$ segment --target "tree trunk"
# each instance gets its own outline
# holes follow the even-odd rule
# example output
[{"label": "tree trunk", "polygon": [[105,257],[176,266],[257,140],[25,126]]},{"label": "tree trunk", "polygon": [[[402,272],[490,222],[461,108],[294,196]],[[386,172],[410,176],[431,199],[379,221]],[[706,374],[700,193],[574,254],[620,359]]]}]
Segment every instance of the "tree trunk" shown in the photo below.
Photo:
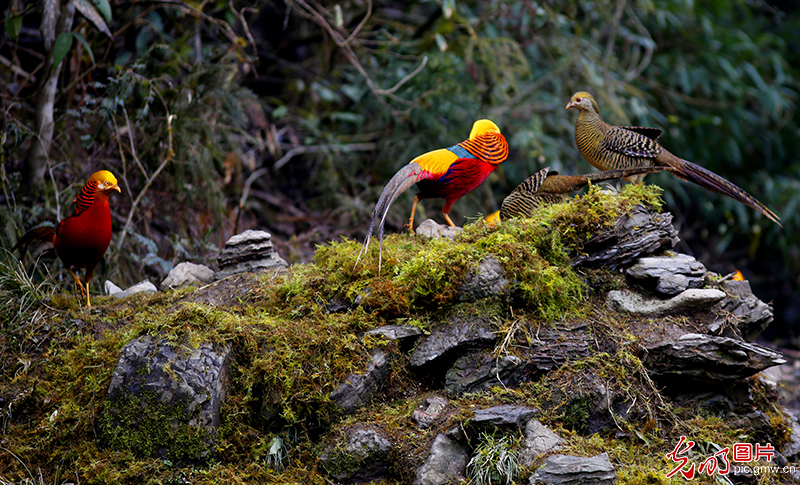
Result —
[{"label": "tree trunk", "polygon": [[[53,43],[46,58],[42,85],[36,101],[36,126],[38,135],[31,145],[26,161],[23,167],[23,175],[24,183],[32,190],[41,186],[47,169],[48,153],[52,140],[54,128],[54,103],[62,61],[58,66],[54,66],[55,43]],[[74,3],[70,0],[62,8],[56,28],[55,39],[62,33],[67,33],[71,31],[75,10]]]}]

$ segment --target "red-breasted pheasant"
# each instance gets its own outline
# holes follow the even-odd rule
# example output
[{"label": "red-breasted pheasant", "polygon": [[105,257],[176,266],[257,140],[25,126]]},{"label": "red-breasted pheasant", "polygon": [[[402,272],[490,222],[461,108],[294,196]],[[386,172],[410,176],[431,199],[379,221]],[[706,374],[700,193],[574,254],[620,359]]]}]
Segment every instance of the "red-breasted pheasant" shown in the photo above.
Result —
[{"label": "red-breasted pheasant", "polygon": [[449,225],[455,225],[448,215],[453,203],[479,186],[508,156],[508,144],[497,126],[492,121],[483,119],[475,122],[468,139],[452,147],[431,151],[417,157],[397,172],[387,184],[380,196],[373,213],[372,218],[359,259],[368,247],[376,222],[379,221],[379,239],[381,247],[381,255],[385,220],[390,207],[399,195],[416,183],[420,191],[414,198],[407,228],[414,233],[413,223],[417,205],[420,200],[437,198],[446,199],[441,213]]},{"label": "red-breasted pheasant", "polygon": [[[112,235],[112,228],[109,201],[109,194],[114,191],[122,192],[113,173],[102,169],[91,176],[75,200],[75,208],[73,214],[65,218],[54,227],[41,227],[30,230],[17,242],[11,252],[21,247],[24,254],[28,244],[35,240],[39,240],[52,243],[58,256],[74,279],[81,292],[86,294],[87,307],[91,306],[88,286],[94,270],[109,247]],[[83,283],[74,271],[80,268],[86,269]]]}]

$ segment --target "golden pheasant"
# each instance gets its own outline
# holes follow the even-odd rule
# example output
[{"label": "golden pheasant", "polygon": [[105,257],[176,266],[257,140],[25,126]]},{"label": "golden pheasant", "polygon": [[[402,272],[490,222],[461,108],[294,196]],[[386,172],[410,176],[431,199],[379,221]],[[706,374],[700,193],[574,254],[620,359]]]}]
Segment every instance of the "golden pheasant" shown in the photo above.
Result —
[{"label": "golden pheasant", "polygon": [[[611,170],[575,176],[560,175],[546,167],[528,178],[515,188],[503,201],[499,214],[500,220],[507,220],[514,217],[526,218],[531,217],[535,209],[541,206],[562,202],[569,193],[577,190],[589,184],[617,178],[622,178],[674,169],[666,166],[657,166],[653,167],[640,167],[616,170]],[[492,222],[488,216],[487,222]]]},{"label": "golden pheasant", "polygon": [[[780,225],[778,216],[752,196],[734,184],[707,169],[677,157],[662,147],[657,141],[662,132],[655,128],[609,125],[600,118],[599,107],[592,95],[586,92],[578,92],[573,95],[565,109],[575,108],[579,111],[575,131],[576,142],[581,155],[591,164],[600,170],[619,169],[648,166],[668,166],[674,168],[673,173],[684,180],[690,181],[707,189],[727,196],[760,212],[774,222]],[[644,173],[625,178],[633,182],[640,182],[644,177]]]},{"label": "golden pheasant", "polygon": [[416,183],[420,191],[414,198],[407,228],[414,233],[413,225],[416,208],[420,200],[437,198],[446,199],[441,213],[449,225],[455,225],[448,215],[453,203],[480,185],[508,156],[508,144],[497,126],[492,121],[483,119],[475,122],[468,139],[449,148],[435,150],[418,156],[397,172],[387,184],[380,196],[373,213],[372,218],[359,259],[368,247],[376,221],[379,221],[379,239],[380,243],[379,268],[381,259],[385,220],[389,209],[399,195]]},{"label": "golden pheasant", "polygon": [[[35,240],[39,240],[52,243],[58,256],[74,279],[81,292],[86,294],[87,306],[91,306],[88,286],[95,268],[102,259],[110,244],[112,233],[109,196],[112,191],[122,192],[113,173],[102,169],[91,176],[76,199],[74,212],[54,227],[41,227],[30,230],[17,242],[11,252],[21,247],[24,254],[28,244]],[[86,269],[83,283],[73,270]]]}]

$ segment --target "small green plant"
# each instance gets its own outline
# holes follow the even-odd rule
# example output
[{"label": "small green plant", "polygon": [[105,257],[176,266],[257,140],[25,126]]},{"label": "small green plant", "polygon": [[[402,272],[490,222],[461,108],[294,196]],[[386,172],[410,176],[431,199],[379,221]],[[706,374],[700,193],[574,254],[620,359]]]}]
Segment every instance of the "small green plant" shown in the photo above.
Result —
[{"label": "small green plant", "polygon": [[517,453],[514,449],[514,440],[506,435],[498,439],[494,435],[483,433],[481,437],[481,443],[477,448],[474,455],[467,466],[467,473],[470,478],[470,484],[481,485],[490,485],[494,483],[510,484],[519,473],[520,467]]},{"label": "small green plant", "polygon": [[5,326],[9,326],[26,314],[36,302],[41,300],[48,296],[47,282],[36,283],[27,273],[19,261],[11,253],[6,252],[6,259],[0,262],[0,303],[4,304],[3,309],[0,313],[0,321]]},{"label": "small green plant", "polygon": [[287,467],[289,459],[288,456],[288,450],[287,443],[279,435],[275,435],[270,441],[264,458],[266,465],[275,470],[282,471]]}]

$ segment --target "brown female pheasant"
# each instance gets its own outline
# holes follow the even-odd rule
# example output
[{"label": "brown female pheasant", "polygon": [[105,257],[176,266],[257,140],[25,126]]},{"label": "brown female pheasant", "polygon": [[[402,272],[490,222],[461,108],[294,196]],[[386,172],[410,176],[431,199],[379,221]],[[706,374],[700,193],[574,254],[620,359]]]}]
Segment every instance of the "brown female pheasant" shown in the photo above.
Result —
[{"label": "brown female pheasant", "polygon": [[[575,132],[576,143],[581,154],[589,163],[600,170],[621,169],[648,166],[672,166],[674,175],[710,190],[727,196],[760,212],[774,222],[780,225],[779,218],[776,214],[752,196],[734,184],[706,169],[676,156],[662,147],[657,141],[662,132],[655,128],[609,125],[600,118],[599,107],[592,95],[586,92],[578,92],[573,95],[565,109],[575,108],[579,111]],[[644,173],[625,178],[633,182],[640,182],[644,177]]]},{"label": "brown female pheasant", "polygon": [[[109,201],[109,196],[112,191],[122,192],[113,173],[102,169],[91,176],[76,199],[74,213],[60,222],[57,226],[39,227],[28,231],[15,245],[11,252],[22,246],[24,254],[28,244],[35,240],[39,240],[52,243],[58,256],[74,279],[81,292],[86,294],[87,306],[91,307],[88,286],[95,268],[102,259],[110,244],[112,233],[112,228]],[[86,269],[83,283],[73,270]]]},{"label": "brown female pheasant", "polygon": [[499,214],[501,220],[507,220],[514,217],[525,218],[531,217],[535,209],[544,205],[554,204],[562,202],[569,193],[578,190],[591,182],[596,183],[612,179],[630,177],[673,169],[665,166],[657,166],[653,167],[639,167],[616,170],[611,170],[576,176],[560,175],[547,167],[530,176],[513,190],[503,201]]}]

